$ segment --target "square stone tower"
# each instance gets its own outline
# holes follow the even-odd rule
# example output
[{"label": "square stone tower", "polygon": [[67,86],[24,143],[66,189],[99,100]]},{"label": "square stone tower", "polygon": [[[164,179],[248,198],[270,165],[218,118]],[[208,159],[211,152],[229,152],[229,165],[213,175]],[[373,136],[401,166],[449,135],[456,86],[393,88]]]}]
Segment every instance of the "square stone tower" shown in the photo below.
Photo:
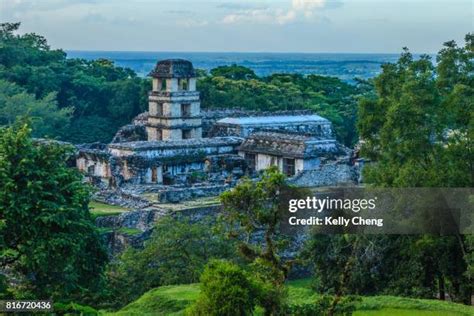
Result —
[{"label": "square stone tower", "polygon": [[153,79],[153,88],[149,95],[149,115],[146,127],[149,141],[191,139],[202,138],[202,122],[200,114],[200,96],[198,91],[196,91],[196,76],[195,71],[191,62],[183,59],[170,59],[157,62],[155,69],[149,74]]}]

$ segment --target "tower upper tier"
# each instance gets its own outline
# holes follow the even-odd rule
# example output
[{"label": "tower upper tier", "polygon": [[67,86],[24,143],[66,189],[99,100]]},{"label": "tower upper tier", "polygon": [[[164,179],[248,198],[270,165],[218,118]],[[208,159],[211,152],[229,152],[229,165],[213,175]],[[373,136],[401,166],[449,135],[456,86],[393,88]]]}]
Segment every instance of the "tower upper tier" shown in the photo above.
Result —
[{"label": "tower upper tier", "polygon": [[153,70],[151,71],[149,75],[154,78],[167,78],[165,79],[174,78],[192,78],[197,77],[193,66],[191,62],[183,59],[169,59],[167,60],[162,60],[158,62]]}]

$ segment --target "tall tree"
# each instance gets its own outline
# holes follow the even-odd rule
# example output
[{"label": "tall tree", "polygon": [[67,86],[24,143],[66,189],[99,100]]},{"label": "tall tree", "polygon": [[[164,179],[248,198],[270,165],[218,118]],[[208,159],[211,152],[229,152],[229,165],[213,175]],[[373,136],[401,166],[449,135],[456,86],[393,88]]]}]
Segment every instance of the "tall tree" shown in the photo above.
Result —
[{"label": "tall tree", "polygon": [[265,315],[278,315],[284,305],[286,295],[284,284],[295,261],[282,259],[282,252],[287,248],[291,238],[282,232],[282,226],[288,213],[287,205],[290,198],[297,198],[301,192],[287,184],[285,177],[275,168],[269,168],[258,182],[254,182],[249,179],[245,180],[231,190],[223,193],[221,199],[223,206],[223,220],[227,225],[229,236],[237,240],[238,248],[242,256],[251,263],[256,277],[263,285],[265,294],[261,298],[260,304],[265,310]]},{"label": "tall tree", "polygon": [[9,271],[7,276],[15,278],[8,290],[8,296],[43,299],[68,299],[89,302],[99,293],[102,285],[104,266],[107,260],[106,252],[96,228],[90,216],[88,205],[90,193],[88,188],[82,184],[82,177],[77,170],[67,167],[66,163],[72,156],[71,148],[52,142],[35,143],[30,136],[31,130],[25,125],[1,129],[0,138],[0,265],[2,271]]},{"label": "tall tree", "polygon": [[[474,183],[474,61],[473,56],[474,38],[473,34],[467,34],[465,47],[459,47],[453,42],[447,42],[437,56],[437,66],[434,65],[428,56],[423,56],[416,61],[406,48],[397,63],[384,65],[382,74],[375,79],[376,98],[362,100],[360,104],[358,126],[360,135],[364,142],[362,149],[363,155],[373,161],[364,170],[364,180],[373,185],[387,187],[473,187]],[[439,292],[442,297],[446,288],[452,298],[469,304],[472,291],[472,281],[467,273],[471,258],[469,241],[473,239],[465,236],[447,237],[424,236],[403,236],[395,237],[393,242],[413,251],[404,258],[411,261],[406,267],[422,266],[426,276],[422,286],[430,288],[439,287],[432,292]],[[412,269],[402,270],[394,270],[405,274],[407,280],[414,280],[407,275]],[[451,260],[440,260],[439,254],[449,255]],[[398,284],[400,290],[407,289],[406,285]],[[459,259],[465,257],[465,261]]]}]

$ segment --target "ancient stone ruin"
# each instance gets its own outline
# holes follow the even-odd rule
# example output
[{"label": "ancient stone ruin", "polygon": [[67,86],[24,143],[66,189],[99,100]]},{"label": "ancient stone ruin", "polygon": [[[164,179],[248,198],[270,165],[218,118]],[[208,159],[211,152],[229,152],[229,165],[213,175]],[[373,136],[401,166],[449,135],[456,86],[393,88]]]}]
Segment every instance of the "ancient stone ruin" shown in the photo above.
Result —
[{"label": "ancient stone ruin", "polygon": [[87,180],[104,190],[118,190],[140,194],[155,194],[158,202],[178,202],[204,196],[217,195],[235,185],[241,176],[257,177],[260,171],[275,165],[297,185],[305,186],[338,185],[356,180],[357,176],[350,162],[351,151],[335,141],[331,121],[307,111],[266,113],[248,112],[238,110],[212,111],[200,112],[200,95],[196,88],[196,74],[191,62],[179,59],[159,61],[151,74],[153,87],[149,95],[149,111],[140,115],[130,124],[120,129],[111,144],[91,144],[80,146],[77,158],[77,167],[85,173]]}]

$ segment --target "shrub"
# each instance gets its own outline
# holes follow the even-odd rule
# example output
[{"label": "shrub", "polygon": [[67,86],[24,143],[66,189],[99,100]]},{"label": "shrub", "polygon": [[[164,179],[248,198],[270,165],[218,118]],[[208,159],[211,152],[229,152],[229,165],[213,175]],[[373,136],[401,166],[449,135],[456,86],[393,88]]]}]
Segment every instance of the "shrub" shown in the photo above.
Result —
[{"label": "shrub", "polygon": [[235,253],[232,242],[228,242],[209,219],[204,219],[200,222],[192,223],[189,219],[167,216],[159,220],[151,236],[145,243],[143,249],[137,249],[129,248],[116,260],[109,265],[107,274],[109,287],[111,291],[110,305],[114,307],[120,307],[138,298],[145,292],[153,288],[164,285],[193,283],[198,282],[207,262],[212,259],[222,259],[234,257]]},{"label": "shrub", "polygon": [[225,261],[219,260],[212,260],[206,267],[201,277],[201,293],[195,304],[186,311],[187,315],[202,315],[211,316],[215,315],[223,316],[228,315],[232,316],[247,315],[252,315],[257,301],[258,291],[254,283],[250,280],[245,272],[238,265]]},{"label": "shrub", "polygon": [[[290,304],[286,306],[284,314],[295,316],[311,316],[318,315],[325,316],[329,315],[329,311],[331,307],[333,300],[333,296],[324,295],[317,298],[316,303],[294,304]],[[355,303],[361,300],[357,297],[353,296],[346,296],[341,299],[336,306],[333,315],[347,316],[352,315],[356,308]]]},{"label": "shrub", "polygon": [[72,303],[55,303],[54,306],[54,310],[55,314],[62,315],[85,315],[90,316],[95,315],[99,315],[98,311],[93,308],[89,306],[86,306],[74,303],[70,302]]}]

